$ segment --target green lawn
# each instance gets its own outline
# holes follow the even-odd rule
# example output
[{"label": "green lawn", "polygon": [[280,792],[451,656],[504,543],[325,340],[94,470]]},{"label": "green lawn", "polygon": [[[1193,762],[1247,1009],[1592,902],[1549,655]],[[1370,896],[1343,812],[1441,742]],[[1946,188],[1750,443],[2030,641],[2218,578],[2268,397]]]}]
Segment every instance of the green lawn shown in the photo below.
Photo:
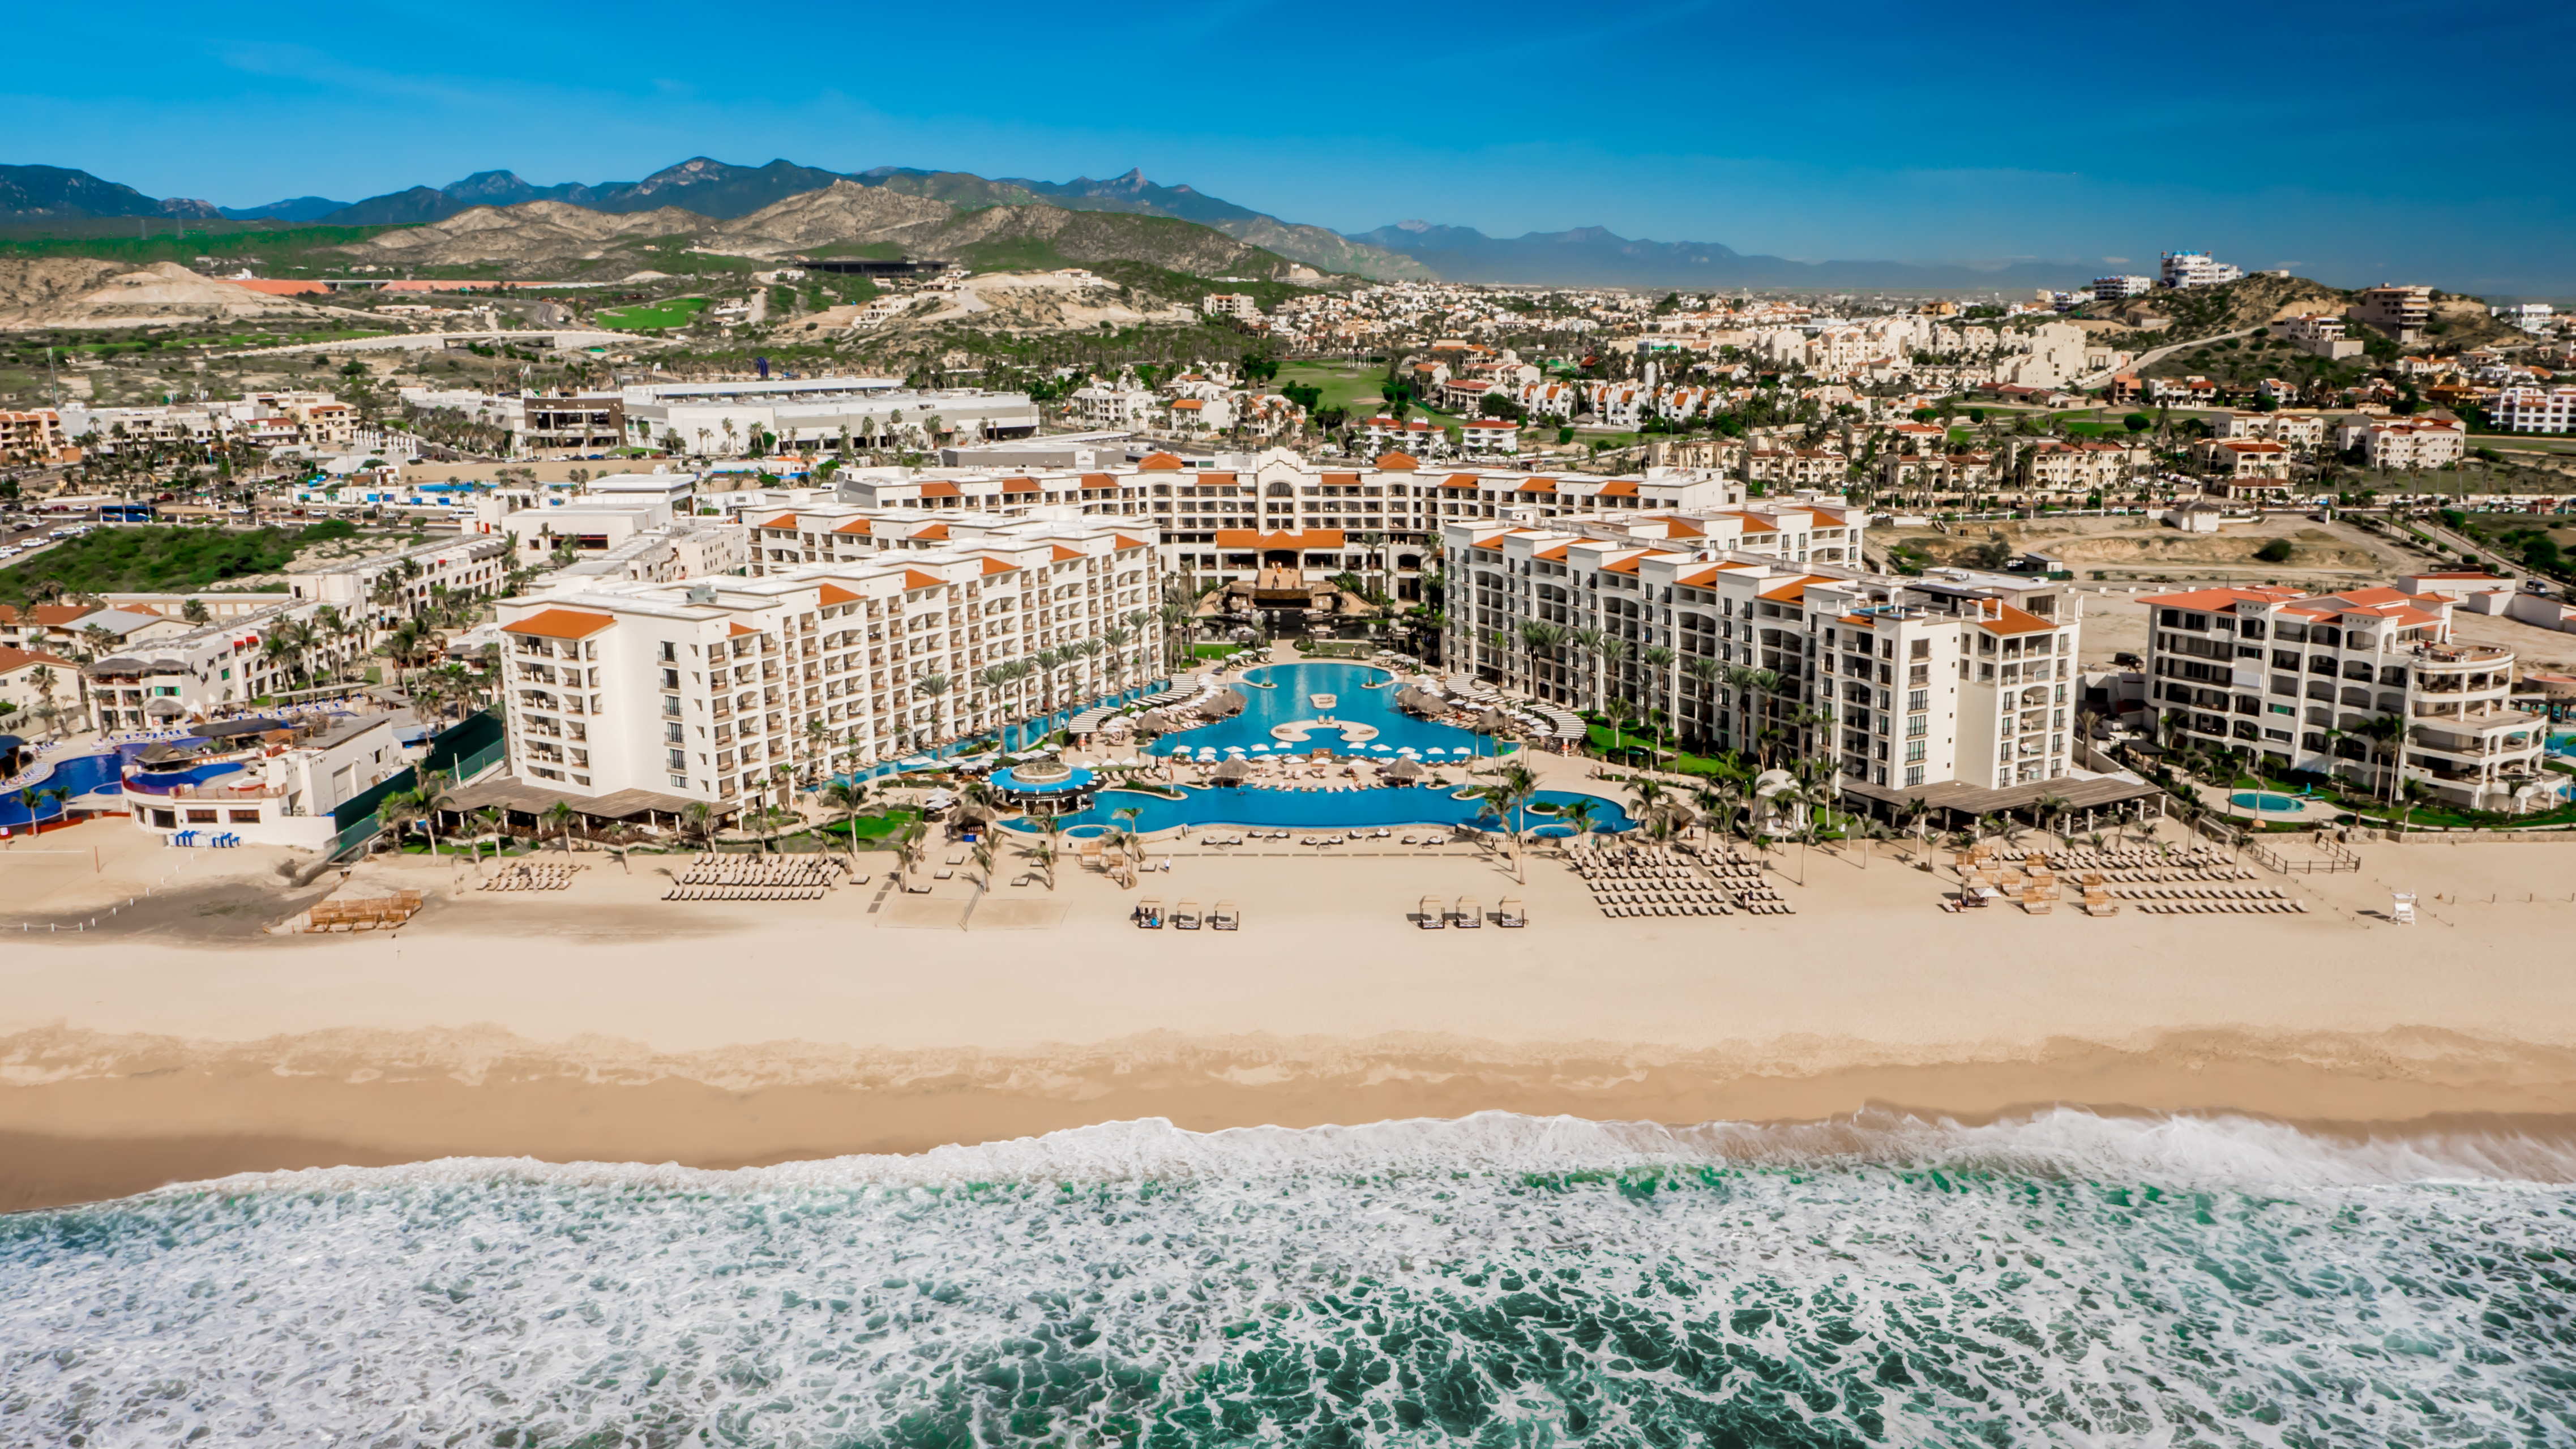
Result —
[{"label": "green lawn", "polygon": [[712,299],[704,297],[678,297],[658,303],[603,310],[595,314],[592,320],[601,326],[624,330],[655,330],[684,326],[713,304]]},{"label": "green lawn", "polygon": [[1282,363],[1276,383],[1310,385],[1321,389],[1322,407],[1343,407],[1356,417],[1372,416],[1385,406],[1380,393],[1384,380],[1384,368],[1365,364],[1350,365],[1308,361]]}]

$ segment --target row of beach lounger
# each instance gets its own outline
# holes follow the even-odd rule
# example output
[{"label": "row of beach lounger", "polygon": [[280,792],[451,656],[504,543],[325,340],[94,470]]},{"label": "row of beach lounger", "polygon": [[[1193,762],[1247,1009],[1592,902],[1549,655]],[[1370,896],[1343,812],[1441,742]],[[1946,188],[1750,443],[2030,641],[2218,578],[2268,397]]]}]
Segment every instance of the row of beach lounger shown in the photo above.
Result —
[{"label": "row of beach lounger", "polygon": [[2302,900],[2250,901],[2203,899],[2197,900],[2140,902],[2139,908],[2142,912],[2161,914],[2255,913],[2307,913],[2307,904]]},{"label": "row of beach lounger", "polygon": [[2277,888],[2261,887],[2129,887],[2109,890],[2109,894],[2124,899],[2140,900],[2159,899],[2182,900],[2204,899],[2279,900],[2289,899],[2285,892]]},{"label": "row of beach lounger", "polygon": [[1729,916],[1736,908],[1719,892],[1686,890],[1665,892],[1617,892],[1597,897],[1603,914],[1615,918],[1642,916]]},{"label": "row of beach lounger", "polygon": [[578,863],[545,862],[515,864],[484,880],[478,888],[487,891],[561,890],[568,887],[573,873],[586,867]]},{"label": "row of beach lounger", "polygon": [[794,858],[699,855],[678,879],[681,885],[772,886],[826,886],[841,876],[842,864],[837,858],[818,856]]},{"label": "row of beach lounger", "polygon": [[677,885],[665,894],[664,899],[683,901],[790,900],[818,900],[829,894],[829,887],[821,885],[775,885],[753,886],[719,885]]}]

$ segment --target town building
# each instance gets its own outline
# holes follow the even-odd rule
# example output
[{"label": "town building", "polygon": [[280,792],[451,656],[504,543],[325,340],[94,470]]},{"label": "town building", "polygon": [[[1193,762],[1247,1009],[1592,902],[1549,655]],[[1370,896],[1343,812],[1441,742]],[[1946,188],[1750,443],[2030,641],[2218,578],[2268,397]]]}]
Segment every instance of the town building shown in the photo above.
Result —
[{"label": "town building", "polygon": [[2546,389],[2535,386],[2508,387],[2500,391],[2488,409],[2489,422],[2499,431],[2562,434],[2576,427],[2576,386],[2564,385]]},{"label": "town building", "polygon": [[1202,299],[1202,314],[1213,317],[1221,316],[1248,321],[1259,321],[1264,315],[1255,298],[1245,294],[1208,294]]},{"label": "town building", "polygon": [[2156,287],[2156,278],[2136,275],[2122,275],[2097,278],[2092,285],[2092,296],[2096,301],[2113,302],[2149,295]]},{"label": "town building", "polygon": [[2453,640],[2450,599],[2435,590],[2413,595],[2383,586],[2317,596],[2271,587],[2208,589],[2150,597],[2149,706],[2172,732],[2262,758],[2275,769],[2353,776],[2388,797],[2404,782],[2419,783],[2449,803],[2485,810],[2517,810],[2546,796],[2546,719],[2510,707],[2516,657],[2510,649]]},{"label": "town building", "polygon": [[2465,430],[2459,423],[2432,418],[2382,417],[2358,415],[2344,419],[2337,428],[2337,448],[2348,451],[2359,447],[2364,465],[2376,469],[2427,470],[2459,462],[2465,455]]},{"label": "town building", "polygon": [[65,445],[61,416],[51,408],[27,411],[0,411],[0,463],[45,463],[57,461]]},{"label": "town building", "polygon": [[2326,314],[2304,314],[2276,320],[2269,324],[2270,333],[2313,355],[2333,361],[2360,355],[2366,350],[2362,341],[2347,336],[2343,318]]},{"label": "town building", "polygon": [[1869,787],[1890,803],[1930,787],[2037,788],[2070,774],[2079,607],[2075,595],[2050,581],[1886,577],[1865,572],[1858,561],[1797,563],[1713,546],[1694,515],[1655,519],[1566,518],[1539,527],[1444,526],[1449,592],[1447,659],[1481,677],[1557,706],[1602,709],[1615,699],[1671,719],[1685,737],[1775,762],[1786,757],[1829,761],[1850,789]]},{"label": "town building", "polygon": [[2176,288],[2225,284],[2242,278],[2243,272],[2239,266],[2217,261],[2206,251],[2178,251],[2161,254],[2161,285],[2167,288]]},{"label": "town building", "polygon": [[2431,287],[2425,286],[2383,284],[2361,292],[2349,308],[2347,316],[2372,326],[2402,344],[2421,341],[2431,317]]},{"label": "town building", "polygon": [[1151,530],[1080,519],[1000,521],[966,539],[807,564],[751,578],[585,585],[501,604],[511,769],[518,779],[561,794],[596,798],[628,792],[672,810],[699,801],[723,813],[748,805],[785,805],[795,784],[876,765],[1150,683],[1160,640],[1153,627],[1163,579]]},{"label": "town building", "polygon": [[27,723],[33,713],[46,704],[76,711],[82,682],[77,663],[49,652],[0,645],[0,706],[0,734],[30,735],[34,728]]}]

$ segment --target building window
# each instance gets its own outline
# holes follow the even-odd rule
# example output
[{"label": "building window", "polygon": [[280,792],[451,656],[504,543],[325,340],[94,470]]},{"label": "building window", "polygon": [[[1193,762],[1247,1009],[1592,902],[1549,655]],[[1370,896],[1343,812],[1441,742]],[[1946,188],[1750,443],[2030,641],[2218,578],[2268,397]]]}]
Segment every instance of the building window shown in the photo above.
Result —
[{"label": "building window", "polygon": [[1924,783],[1925,767],[1921,765],[1909,765],[1905,771],[1904,782],[1906,786],[1917,786]]}]

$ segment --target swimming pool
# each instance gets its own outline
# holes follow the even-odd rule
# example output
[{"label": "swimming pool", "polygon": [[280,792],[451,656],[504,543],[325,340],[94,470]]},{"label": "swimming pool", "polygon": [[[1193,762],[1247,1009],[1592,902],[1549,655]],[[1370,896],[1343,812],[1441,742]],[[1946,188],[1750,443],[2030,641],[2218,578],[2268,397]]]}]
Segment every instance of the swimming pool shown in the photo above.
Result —
[{"label": "swimming pool", "polygon": [[[1261,667],[1248,671],[1234,688],[1247,700],[1244,713],[1218,723],[1162,736],[1146,747],[1148,754],[1165,755],[1211,751],[1222,758],[1232,748],[1254,757],[1328,749],[1339,755],[1392,760],[1408,749],[1426,759],[1453,759],[1496,752],[1493,741],[1472,731],[1417,719],[1396,708],[1392,701],[1396,676],[1384,669],[1351,663],[1309,662]],[[1272,733],[1280,726],[1308,723],[1327,716],[1340,723],[1365,727],[1365,737],[1353,742],[1331,727],[1319,726],[1306,731],[1303,740],[1283,740]],[[1319,695],[1333,699],[1329,707],[1315,703]]]},{"label": "swimming pool", "polygon": [[[114,793],[121,790],[121,754],[93,754],[51,759],[38,767],[39,777],[0,796],[0,827],[22,827],[32,823],[26,792],[42,792],[58,788],[69,788],[72,798],[91,793]],[[41,819],[55,819],[59,808],[49,799],[40,806]]]},{"label": "swimming pool", "polygon": [[[1448,788],[1417,787],[1310,792],[1241,788],[1183,789],[1183,799],[1171,799],[1150,791],[1104,790],[1090,809],[1058,817],[1072,836],[1096,833],[1099,828],[1122,824],[1115,812],[1126,807],[1139,811],[1133,828],[1143,834],[1178,827],[1209,825],[1288,828],[1342,828],[1419,825],[1477,824],[1481,801],[1457,798]],[[1611,800],[1566,792],[1541,791],[1534,800],[1561,810],[1579,798],[1592,801],[1595,831],[1625,831],[1632,824],[1621,805]],[[1532,813],[1524,826],[1525,835],[1570,835],[1572,828]],[[1007,827],[1034,834],[1034,822],[1013,819]]]},{"label": "swimming pool", "polygon": [[2303,801],[2297,797],[2263,792],[2242,791],[2231,794],[2230,803],[2241,809],[2267,813],[2293,813],[2303,808]]}]

